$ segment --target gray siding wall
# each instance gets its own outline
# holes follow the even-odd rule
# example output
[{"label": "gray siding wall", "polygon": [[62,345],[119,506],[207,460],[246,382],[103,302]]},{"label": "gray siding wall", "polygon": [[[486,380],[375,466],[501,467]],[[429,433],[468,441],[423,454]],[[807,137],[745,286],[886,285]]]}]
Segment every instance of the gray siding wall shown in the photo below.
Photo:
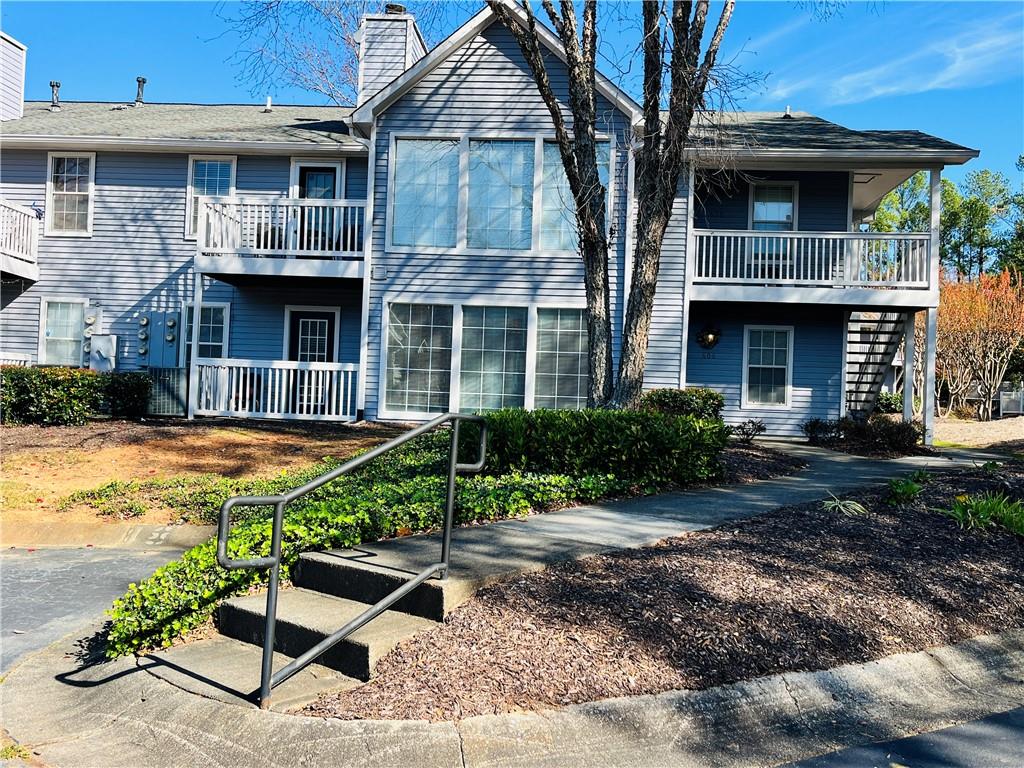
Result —
[{"label": "gray siding wall", "polygon": [[24,97],[25,55],[25,50],[12,42],[4,35],[0,34],[0,121],[22,118]]},{"label": "gray siding wall", "polygon": [[[772,304],[763,305],[712,303],[691,304],[687,364],[687,386],[707,386],[722,393],[727,401],[723,416],[729,424],[751,419],[762,419],[768,427],[770,435],[800,435],[800,425],[809,418],[839,418],[842,388],[842,352],[845,336],[843,307],[806,307]],[[741,398],[744,325],[794,325],[791,407],[787,409],[771,408],[741,408]],[[705,350],[693,339],[706,324],[721,330],[721,342],[711,350]]]},{"label": "gray siding wall", "polygon": [[[539,95],[513,37],[496,22],[428,75],[378,118],[375,149],[372,246],[375,271],[386,270],[386,279],[369,280],[370,296],[366,382],[366,418],[377,417],[382,318],[385,299],[402,293],[487,301],[496,305],[521,305],[532,302],[573,305],[584,300],[582,260],[576,253],[542,258],[529,254],[487,255],[388,253],[384,249],[391,133],[417,134],[428,131],[454,137],[469,133],[486,136],[489,131],[504,135],[520,133],[524,136],[552,133],[550,114]],[[628,130],[628,118],[603,99],[599,106],[600,130],[614,136],[617,147],[613,195],[614,251],[611,274],[614,332],[618,338],[620,329],[626,200],[627,159],[624,147]],[[556,59],[549,58],[549,71],[555,92],[567,100],[567,83],[564,68]]]},{"label": "gray siding wall", "polygon": [[[807,231],[848,231],[849,176],[848,172],[819,172],[767,171],[760,170],[744,172],[753,181],[798,181],[797,229]],[[695,204],[694,216],[696,228],[724,229],[747,229],[749,225],[750,193],[748,180],[736,180],[731,187],[711,194],[698,187],[698,198]]]},{"label": "gray siding wall", "polygon": [[[101,152],[96,155],[93,237],[39,237],[40,280],[4,307],[0,317],[0,336],[4,350],[30,355],[35,361],[38,347],[40,298],[59,296],[85,298],[102,310],[102,332],[119,335],[119,368],[132,370],[146,361],[138,357],[138,317],[143,311],[176,311],[192,297],[192,261],[196,244],[183,236],[188,155]],[[203,301],[231,303],[229,354],[236,357],[279,358],[282,352],[284,304],[342,306],[343,362],[358,362],[360,281],[338,281],[309,286],[282,278],[262,288],[240,288],[208,279]],[[0,163],[0,197],[23,205],[45,207],[46,151],[4,151]],[[288,193],[290,158],[242,155],[237,159],[236,186],[239,194],[277,196]],[[365,163],[354,162],[346,194],[365,194]]]},{"label": "gray siding wall", "polygon": [[364,19],[362,28],[363,40],[361,44],[362,58],[359,64],[361,80],[358,102],[362,103],[375,94],[406,70],[408,66],[426,54],[415,33],[411,34],[408,17],[403,15],[388,16],[371,16]]}]

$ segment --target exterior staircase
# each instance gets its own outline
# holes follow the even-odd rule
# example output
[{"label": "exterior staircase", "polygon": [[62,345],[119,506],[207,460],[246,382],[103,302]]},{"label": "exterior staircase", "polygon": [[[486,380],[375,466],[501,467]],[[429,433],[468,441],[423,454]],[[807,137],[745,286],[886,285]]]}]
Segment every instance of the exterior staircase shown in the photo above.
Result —
[{"label": "exterior staircase", "polygon": [[901,313],[877,313],[855,312],[850,315],[847,327],[846,386],[846,412],[852,417],[867,417],[873,412],[883,383],[903,340],[905,315]]}]

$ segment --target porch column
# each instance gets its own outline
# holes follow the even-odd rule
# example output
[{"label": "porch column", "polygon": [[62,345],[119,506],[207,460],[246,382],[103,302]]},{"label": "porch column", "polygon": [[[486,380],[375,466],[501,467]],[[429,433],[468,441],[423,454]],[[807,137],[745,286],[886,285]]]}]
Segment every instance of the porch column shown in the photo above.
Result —
[{"label": "porch column", "polygon": [[922,395],[923,405],[924,435],[924,443],[929,446],[933,444],[934,438],[934,428],[936,405],[936,383],[935,378],[937,331],[937,307],[929,307],[926,313],[926,341],[924,362],[925,383]]},{"label": "porch column", "polygon": [[190,420],[194,419],[198,401],[198,367],[197,362],[203,287],[203,274],[194,268],[194,277],[192,319],[192,327],[190,337],[191,354],[188,381],[188,393],[189,397],[187,418]]},{"label": "porch column", "polygon": [[903,421],[908,423],[913,421],[914,411],[915,355],[915,324],[916,312],[906,312],[904,323],[904,354],[903,377]]},{"label": "porch column", "polygon": [[929,259],[929,289],[937,296],[939,288],[940,256],[941,172],[941,167],[931,168],[929,176],[930,184],[930,225],[929,230],[930,236]]}]

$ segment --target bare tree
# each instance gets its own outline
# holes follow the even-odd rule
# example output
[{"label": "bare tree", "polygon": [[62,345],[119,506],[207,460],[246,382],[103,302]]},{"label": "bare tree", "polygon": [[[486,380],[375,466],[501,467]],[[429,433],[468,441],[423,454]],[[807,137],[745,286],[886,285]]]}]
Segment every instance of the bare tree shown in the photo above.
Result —
[{"label": "bare tree", "polygon": [[[598,175],[596,140],[596,61],[598,30],[598,5],[596,0],[583,0],[581,20],[572,0],[560,0],[556,10],[553,0],[542,0],[543,9],[565,51],[571,130],[566,124],[559,99],[552,88],[537,20],[528,0],[514,7],[500,0],[486,0],[497,17],[514,36],[532,72],[537,88],[551,115],[559,150],[574,202],[579,235],[579,247],[584,265],[588,317],[590,376],[589,403],[593,406],[634,407],[641,393],[662,245],[685,160],[695,112],[702,107],[719,51],[734,8],[734,0],[726,1],[708,42],[703,41],[710,6],[708,0],[647,0],[641,4],[642,20],[643,98],[639,140],[635,148],[636,180],[636,223],[632,278],[628,300],[617,379],[612,387],[611,322],[609,291],[608,239],[604,211],[604,190]],[[667,77],[667,116],[662,113]]]}]

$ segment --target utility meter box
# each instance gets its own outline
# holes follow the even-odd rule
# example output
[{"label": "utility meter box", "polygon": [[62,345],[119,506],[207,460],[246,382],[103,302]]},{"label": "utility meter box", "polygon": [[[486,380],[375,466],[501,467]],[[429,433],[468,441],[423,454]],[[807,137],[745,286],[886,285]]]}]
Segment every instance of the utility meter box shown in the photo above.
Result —
[{"label": "utility meter box", "polygon": [[89,362],[90,369],[100,372],[109,372],[116,368],[118,336],[110,334],[93,334],[90,339]]}]

